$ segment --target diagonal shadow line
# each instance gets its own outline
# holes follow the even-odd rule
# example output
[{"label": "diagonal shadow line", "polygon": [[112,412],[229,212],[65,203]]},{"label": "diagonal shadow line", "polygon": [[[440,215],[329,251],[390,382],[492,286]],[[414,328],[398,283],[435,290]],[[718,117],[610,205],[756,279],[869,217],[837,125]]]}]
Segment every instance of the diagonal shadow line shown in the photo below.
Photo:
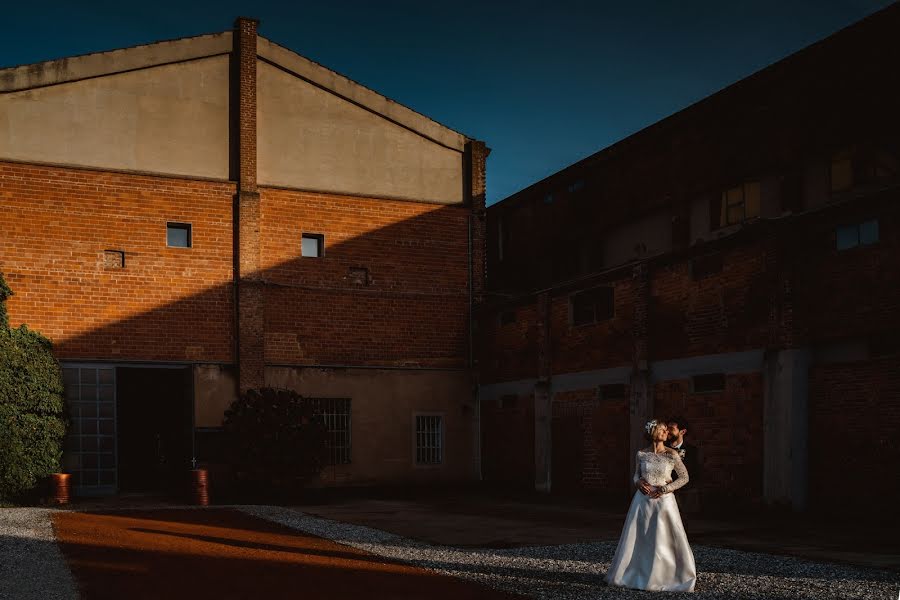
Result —
[{"label": "diagonal shadow line", "polygon": [[175,537],[253,550],[258,550],[307,555],[311,555],[355,561],[383,563],[383,558],[367,554],[356,554],[308,548],[303,548],[259,542],[247,541],[229,538],[197,534],[181,533],[141,527],[130,527],[128,531]]}]

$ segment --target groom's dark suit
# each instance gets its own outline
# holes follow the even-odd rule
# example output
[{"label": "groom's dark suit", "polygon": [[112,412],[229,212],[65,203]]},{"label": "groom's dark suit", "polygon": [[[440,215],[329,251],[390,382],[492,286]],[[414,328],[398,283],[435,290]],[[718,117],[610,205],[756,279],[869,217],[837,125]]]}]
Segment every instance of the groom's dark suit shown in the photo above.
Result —
[{"label": "groom's dark suit", "polygon": [[[682,460],[688,472],[689,478],[694,485],[700,481],[701,477],[700,469],[699,452],[697,447],[685,442],[677,450],[683,451]],[[678,478],[676,473],[673,472],[673,481]],[[675,447],[670,445],[670,447]]]}]

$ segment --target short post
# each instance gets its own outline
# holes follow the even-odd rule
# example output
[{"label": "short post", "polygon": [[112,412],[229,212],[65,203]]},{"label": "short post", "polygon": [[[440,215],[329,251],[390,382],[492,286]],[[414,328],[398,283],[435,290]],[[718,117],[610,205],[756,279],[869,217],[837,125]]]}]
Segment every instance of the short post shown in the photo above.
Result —
[{"label": "short post", "polygon": [[68,504],[70,500],[70,474],[66,473],[53,473],[51,476],[51,482],[52,492],[51,503],[58,505]]},{"label": "short post", "polygon": [[191,472],[191,501],[193,505],[206,506],[209,504],[208,487],[208,473],[206,469],[193,469]]}]

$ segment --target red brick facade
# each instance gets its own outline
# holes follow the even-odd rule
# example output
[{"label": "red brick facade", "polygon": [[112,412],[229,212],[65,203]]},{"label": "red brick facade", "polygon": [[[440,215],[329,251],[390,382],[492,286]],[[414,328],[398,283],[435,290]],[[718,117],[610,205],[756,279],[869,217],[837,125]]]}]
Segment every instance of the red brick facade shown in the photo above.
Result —
[{"label": "red brick facade", "polygon": [[[57,356],[63,359],[94,359],[104,357],[125,360],[230,362],[232,358],[232,225],[229,217],[235,185],[230,184],[8,163],[0,163],[0,196],[4,216],[0,223],[0,265],[15,295],[7,302],[12,326],[25,323],[54,340]],[[168,221],[193,224],[193,248],[168,248],[166,226]],[[103,258],[106,250],[124,251],[125,268],[107,267]]]},{"label": "red brick facade", "polygon": [[[266,364],[373,365],[465,368],[468,336],[467,227],[470,210],[462,207],[317,194],[275,189],[261,190],[264,263],[260,276],[265,285]],[[323,258],[296,258],[301,232],[325,235]]]},{"label": "red brick facade", "polygon": [[[28,66],[52,79],[61,96],[78,87],[86,72],[102,91],[118,98],[121,72],[142,71],[131,94],[138,97],[174,64],[179,75],[202,73],[199,126],[209,161],[184,164],[154,146],[171,142],[172,136],[144,125],[137,134],[126,125],[180,111],[183,90],[176,87],[134,108],[123,100],[123,136],[156,159],[142,175],[146,156],[137,151],[136,167],[107,156],[110,145],[89,139],[101,151],[84,157],[66,153],[61,167],[36,164],[41,158],[0,161],[0,269],[15,294],[7,303],[12,326],[25,323],[49,336],[71,379],[66,392],[73,403],[100,393],[90,378],[103,372],[105,406],[147,426],[132,460],[160,461],[163,435],[178,436],[178,456],[168,463],[170,470],[221,459],[221,419],[238,391],[268,385],[289,388],[322,401],[337,449],[329,472],[331,484],[469,482],[478,474],[471,307],[484,300],[486,145],[449,129],[256,35],[258,21],[240,17],[231,31],[92,56],[62,74],[50,64]],[[76,416],[96,433],[82,445],[82,432],[71,433],[66,452],[76,472],[98,469],[98,438],[104,445],[103,486],[117,486],[116,469],[138,469],[115,451],[118,422],[90,406]],[[258,112],[286,126],[328,135],[302,141],[303,159],[317,169],[320,151],[329,168],[312,183],[271,159],[272,148],[295,152],[294,140],[257,127]],[[142,420],[140,410],[155,411],[126,382],[154,380],[140,369],[177,372],[179,389],[165,390],[179,413]],[[167,222],[191,226],[189,247],[168,246]],[[279,101],[294,92],[318,104],[299,116]],[[3,74],[8,89],[29,94],[30,80],[14,68]],[[302,234],[320,235],[323,250],[318,257],[303,256]],[[264,85],[256,67],[292,74]],[[382,173],[380,165],[396,156],[399,176]],[[201,168],[213,174],[193,178],[170,175]],[[382,144],[388,158],[361,163]],[[80,483],[97,487],[99,476],[93,471]],[[40,108],[52,114],[56,105],[46,101]],[[309,117],[324,106],[330,111],[323,117]],[[178,422],[163,432],[157,421]],[[94,421],[105,418],[103,433]],[[160,390],[140,389],[149,397]]]}]

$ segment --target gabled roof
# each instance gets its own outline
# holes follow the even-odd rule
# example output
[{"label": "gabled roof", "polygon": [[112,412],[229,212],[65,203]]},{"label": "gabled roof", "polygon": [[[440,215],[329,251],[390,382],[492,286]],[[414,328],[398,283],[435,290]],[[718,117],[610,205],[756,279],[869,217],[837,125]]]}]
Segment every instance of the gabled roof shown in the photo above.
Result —
[{"label": "gabled roof", "polygon": [[[233,47],[232,31],[216,33],[172,40],[0,69],[0,94],[17,92],[169,64],[229,54]],[[258,58],[348,101],[437,143],[462,152],[469,138],[338,73],[300,55],[263,37],[258,35],[257,54]]]}]

